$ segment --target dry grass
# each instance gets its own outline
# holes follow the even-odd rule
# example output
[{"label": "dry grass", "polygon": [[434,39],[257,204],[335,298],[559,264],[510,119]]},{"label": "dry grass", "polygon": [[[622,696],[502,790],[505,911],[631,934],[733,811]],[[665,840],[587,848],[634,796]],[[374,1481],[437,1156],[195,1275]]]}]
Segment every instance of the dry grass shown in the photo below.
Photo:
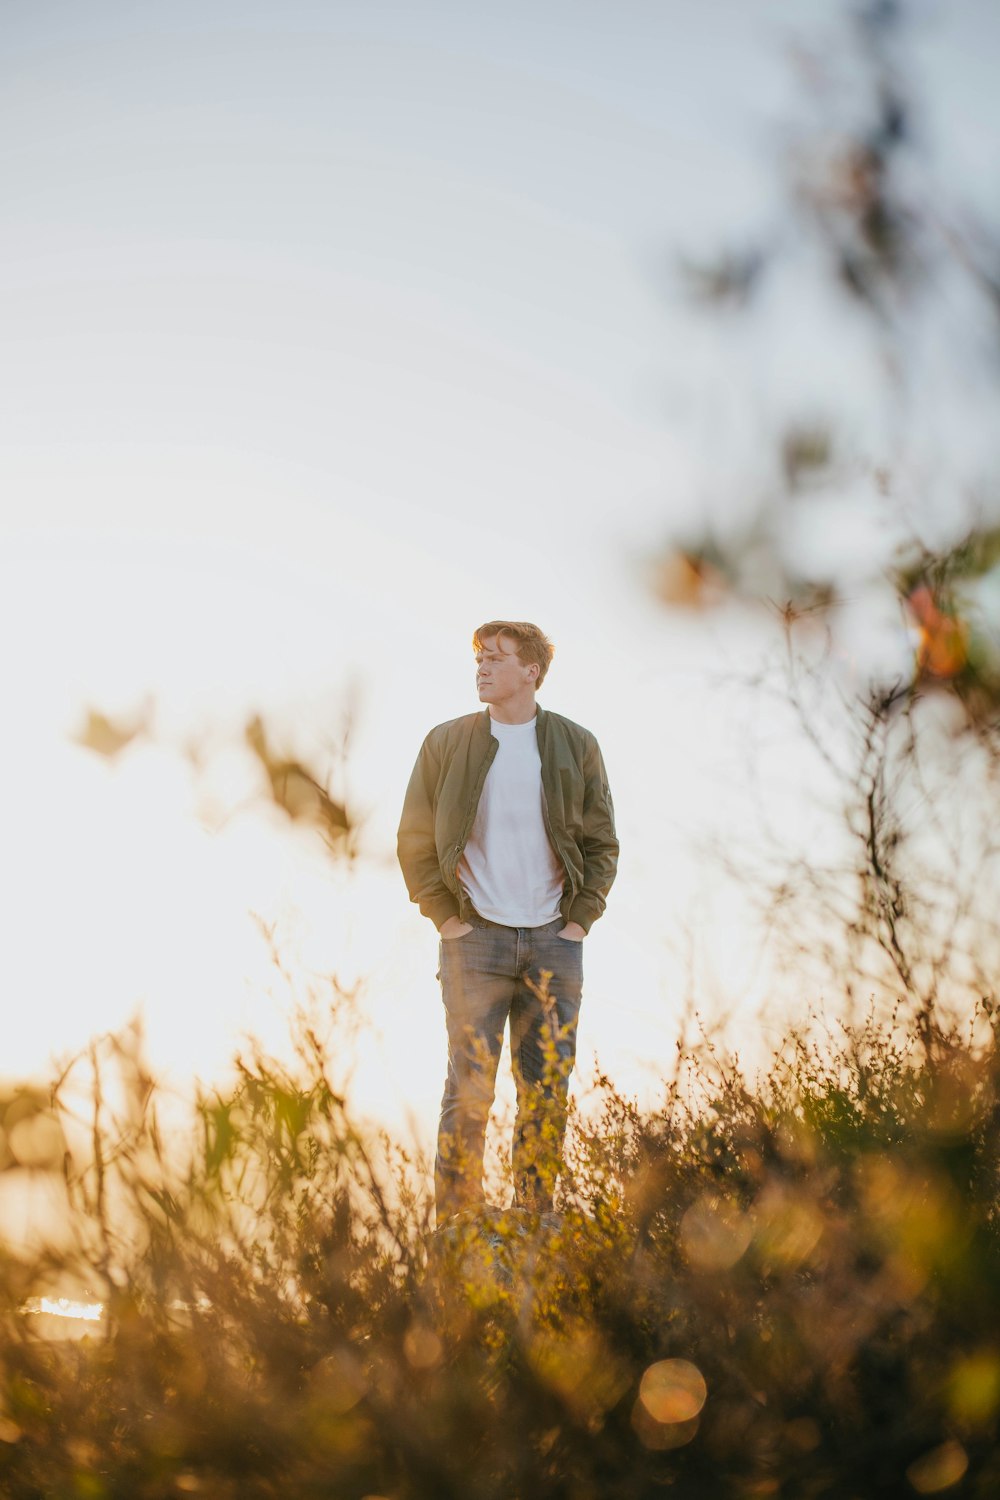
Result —
[{"label": "dry grass", "polygon": [[[228,1095],[200,1101],[184,1153],[166,1149],[156,1124],[157,1096],[129,1046],[119,1046],[119,1107],[95,1100],[90,1161],[62,1157],[61,1094],[8,1100],[2,1123],[8,1158],[65,1180],[73,1233],[36,1255],[3,1260],[0,1489],[12,1499],[68,1497],[472,1497],[794,1496],[1000,1492],[1000,1258],[997,1240],[997,1056],[990,1026],[984,1044],[943,1032],[911,1044],[870,1024],[821,1047],[798,1040],[755,1088],[704,1058],[697,1089],[669,1088],[661,1108],[643,1115],[603,1083],[601,1112],[574,1121],[559,1217],[502,1214],[434,1236],[423,1170],[384,1138],[363,1138],[354,1128],[315,1035],[303,1032],[295,1070],[256,1056]],[[106,1321],[86,1340],[51,1342],[19,1311],[28,1296],[85,1285],[107,1303]]]}]

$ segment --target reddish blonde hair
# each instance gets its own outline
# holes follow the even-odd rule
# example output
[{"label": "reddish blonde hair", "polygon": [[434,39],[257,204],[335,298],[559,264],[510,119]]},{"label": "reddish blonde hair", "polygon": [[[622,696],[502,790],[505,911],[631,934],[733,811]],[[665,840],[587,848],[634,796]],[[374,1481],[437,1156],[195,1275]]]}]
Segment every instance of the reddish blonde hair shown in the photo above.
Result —
[{"label": "reddish blonde hair", "polygon": [[540,686],[545,677],[554,652],[554,646],[541,629],[532,623],[502,620],[493,620],[480,625],[474,632],[472,640],[473,650],[477,652],[483,648],[483,642],[490,638],[507,637],[516,643],[516,655],[523,664],[538,664],[539,670],[536,686]]}]

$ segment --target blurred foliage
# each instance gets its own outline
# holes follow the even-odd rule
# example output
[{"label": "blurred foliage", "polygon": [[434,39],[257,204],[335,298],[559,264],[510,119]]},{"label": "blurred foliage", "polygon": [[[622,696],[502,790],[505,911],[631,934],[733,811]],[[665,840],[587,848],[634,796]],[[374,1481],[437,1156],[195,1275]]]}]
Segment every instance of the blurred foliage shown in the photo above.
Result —
[{"label": "blurred foliage", "polygon": [[[848,411],[797,411],[794,394],[784,396],[788,411],[771,432],[761,431],[759,458],[774,449],[759,482],[741,476],[729,519],[706,516],[674,536],[653,569],[653,590],[669,606],[705,608],[734,602],[766,605],[788,623],[826,618],[835,631],[856,602],[877,587],[894,597],[901,639],[911,636],[910,661],[890,673],[896,689],[949,695],[974,725],[994,721],[1000,709],[1000,547],[1000,442],[988,473],[971,482],[946,432],[932,468],[946,479],[931,523],[911,494],[928,480],[913,451],[935,413],[919,407],[941,400],[911,381],[911,369],[921,364],[927,309],[939,310],[931,341],[949,343],[950,368],[995,389],[993,431],[1000,435],[1000,237],[966,201],[978,190],[993,203],[991,184],[964,184],[937,163],[917,85],[909,80],[905,46],[909,32],[928,22],[920,7],[895,0],[870,0],[844,12],[845,26],[820,43],[799,43],[793,55],[809,119],[791,124],[785,157],[784,221],[754,236],[740,231],[741,248],[678,261],[678,283],[707,317],[714,313],[734,334],[765,296],[769,323],[793,322],[803,314],[805,265],[817,304],[837,294],[846,326],[869,334],[870,363],[887,404],[881,437],[859,452]],[[843,510],[841,533],[851,532],[861,491],[874,524],[862,556],[847,570],[832,563],[828,549],[796,545],[820,505]],[[970,320],[948,314],[951,305],[975,309],[975,348],[966,348]],[[708,412],[715,446],[723,443],[721,390],[716,413]],[[835,362],[838,355],[823,342],[801,358]],[[884,683],[884,666],[872,666],[872,679]]]},{"label": "blurred foliage", "polygon": [[257,758],[266,775],[271,796],[275,804],[284,810],[291,820],[306,822],[319,830],[328,846],[334,847],[346,839],[351,827],[346,807],[329,796],[328,792],[299,760],[279,756],[270,744],[262,720],[255,715],[247,725],[245,734],[246,742]]},{"label": "blurred foliage", "polygon": [[[749,684],[753,722],[738,743],[749,763],[757,740],[763,752],[747,770],[747,803],[757,822],[744,850],[726,827],[715,848],[794,981],[854,1014],[874,996],[884,1014],[899,1005],[926,1038],[940,1012],[962,1016],[992,987],[1000,954],[1000,807],[1000,241],[991,189],[942,152],[927,81],[907,47],[915,34],[945,20],[903,0],[865,0],[840,12],[823,37],[797,42],[791,58],[802,93],[783,135],[777,215],[764,229],[738,231],[738,250],[680,262],[679,281],[697,312],[694,327],[717,339],[718,383],[706,386],[705,504],[674,534],[652,570],[652,591],[670,608],[764,614],[779,625],[777,660],[756,666]],[[828,366],[827,377],[797,389],[793,372],[779,363],[778,392],[758,401],[772,344],[805,367]],[[726,448],[734,389],[740,414],[731,432],[744,463],[722,467],[721,494],[712,494],[712,457]],[[979,447],[955,413],[974,399]],[[792,780],[800,780],[793,818],[770,806],[787,800]],[[781,765],[784,785],[771,787],[767,759]],[[798,758],[793,769],[779,742],[780,725]],[[743,425],[747,410],[763,420]]]},{"label": "blurred foliage", "polygon": [[[251,800],[256,806],[261,796],[281,810],[291,822],[314,829],[332,853],[354,855],[357,821],[348,809],[345,798],[337,799],[321,781],[302,757],[281,753],[259,714],[252,714],[244,727],[243,740],[258,775],[258,795]],[[149,700],[139,715],[113,718],[92,707],[74,737],[75,742],[112,761],[128,746],[142,740],[155,741],[153,705]],[[202,746],[189,747],[187,757],[195,771],[204,769],[207,756]],[[336,756],[342,767],[346,762],[351,727],[348,719]],[[225,814],[226,818],[250,803],[242,798]]]},{"label": "blurred foliage", "polygon": [[29,1085],[0,1090],[0,1171],[22,1168],[60,1169],[67,1148],[61,1125],[52,1105],[48,1092]]},{"label": "blurred foliage", "polygon": [[127,745],[149,730],[148,709],[135,718],[125,717],[114,720],[99,710],[92,708],[88,711],[84,722],[73,737],[78,744],[110,759],[114,758]]},{"label": "blurred foliage", "polygon": [[[0,1490],[6,1497],[392,1497],[643,1497],[666,1490],[681,1497],[959,1494],[992,1497],[1000,1485],[1000,1247],[997,1216],[1000,1018],[984,1004],[976,1037],[937,1030],[929,1040],[867,1024],[820,1042],[797,1036],[754,1087],[709,1050],[689,1055],[659,1108],[643,1113],[604,1081],[585,1113],[575,1112],[558,1214],[494,1210],[431,1233],[426,1167],[352,1122],[316,1035],[303,1026],[294,1068],[260,1055],[243,1061],[234,1087],[199,1099],[185,1149],[166,1149],[134,1037],[120,1039],[100,1059],[91,1125],[82,1141],[58,1084],[51,1109],[75,1147],[66,1161],[36,1164],[64,1187],[74,1233],[30,1255],[6,1247],[0,1257]],[[67,1284],[102,1300],[106,1317],[86,1338],[55,1340],[24,1299],[56,1298]]]}]

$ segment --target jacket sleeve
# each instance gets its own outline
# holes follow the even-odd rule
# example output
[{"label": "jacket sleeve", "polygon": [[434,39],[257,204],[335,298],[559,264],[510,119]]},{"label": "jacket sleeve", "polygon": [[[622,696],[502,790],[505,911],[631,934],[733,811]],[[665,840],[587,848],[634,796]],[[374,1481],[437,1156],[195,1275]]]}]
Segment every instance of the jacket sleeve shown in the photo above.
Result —
[{"label": "jacket sleeve", "polygon": [[397,839],[397,855],[411,900],[418,904],[420,911],[439,929],[449,917],[459,913],[458,900],[445,884],[442,878],[435,837],[434,794],[438,770],[438,759],[429,736],[422,746],[408,784]]},{"label": "jacket sleeve", "polygon": [[607,897],[616,875],[619,847],[615,829],[613,805],[604,762],[596,740],[592,740],[588,746],[584,764],[583,836],[581,842],[584,865],[583,885],[572,904],[566,920],[579,923],[586,932],[603,913]]}]

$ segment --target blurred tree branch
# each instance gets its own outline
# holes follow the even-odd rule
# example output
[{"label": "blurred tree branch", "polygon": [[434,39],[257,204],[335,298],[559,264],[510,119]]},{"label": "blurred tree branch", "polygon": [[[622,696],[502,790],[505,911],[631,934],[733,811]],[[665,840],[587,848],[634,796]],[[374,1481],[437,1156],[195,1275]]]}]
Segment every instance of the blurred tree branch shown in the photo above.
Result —
[{"label": "blurred tree branch", "polygon": [[[783,161],[783,221],[732,249],[678,261],[679,283],[700,316],[717,322],[721,348],[755,317],[763,352],[783,329],[809,318],[809,296],[867,348],[871,380],[869,435],[860,442],[851,419],[853,390],[822,408],[785,385],[782,413],[762,440],[727,507],[702,505],[700,519],[680,525],[652,571],[653,592],[670,608],[765,612],[781,625],[784,691],[802,742],[812,747],[830,793],[829,820],[840,828],[823,849],[793,844],[761,813],[762,835],[745,855],[724,838],[716,852],[797,961],[835,976],[850,1002],[865,1003],[871,994],[905,999],[929,1047],[941,1007],[965,1006],[994,989],[1000,895],[994,826],[1000,770],[1000,241],[945,164],[935,167],[927,115],[908,70],[906,47],[916,8],[889,0],[873,0],[849,16],[835,46],[799,46],[792,58],[808,98],[806,117],[791,126]],[[970,384],[990,418],[978,454],[968,456],[939,409],[941,386],[957,411]],[[712,448],[726,446],[724,402],[710,392]],[[800,357],[835,369],[841,351],[822,340]],[[742,395],[750,408],[760,371],[751,368]]]}]

